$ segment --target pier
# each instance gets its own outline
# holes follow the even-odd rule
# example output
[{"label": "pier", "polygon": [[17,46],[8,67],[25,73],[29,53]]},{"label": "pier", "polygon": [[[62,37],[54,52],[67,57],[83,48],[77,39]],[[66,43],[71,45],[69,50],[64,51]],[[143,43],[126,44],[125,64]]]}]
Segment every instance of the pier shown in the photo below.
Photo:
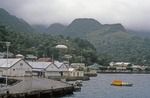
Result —
[{"label": "pier", "polygon": [[59,81],[57,81],[49,79],[33,77],[23,77],[25,78],[20,78],[21,80],[20,82],[13,85],[8,85],[6,89],[6,87],[2,87],[0,90],[0,98],[43,98],[41,97],[46,98],[50,98],[56,96],[62,96],[68,94],[72,94],[74,89],[75,88],[71,85],[70,84]]}]

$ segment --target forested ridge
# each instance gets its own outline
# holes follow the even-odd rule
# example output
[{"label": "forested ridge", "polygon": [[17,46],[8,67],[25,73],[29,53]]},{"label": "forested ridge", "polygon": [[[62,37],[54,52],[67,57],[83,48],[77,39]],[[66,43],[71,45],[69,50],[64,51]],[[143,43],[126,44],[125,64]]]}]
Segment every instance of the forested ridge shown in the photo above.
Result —
[{"label": "forested ridge", "polygon": [[[0,41],[5,42],[11,42],[10,51],[16,55],[17,54],[24,54],[22,55],[32,54],[38,57],[50,57],[50,59],[53,55],[54,59],[59,60],[65,59],[65,57],[62,57],[66,55],[72,55],[71,62],[81,62],[81,60],[87,64],[91,64],[95,62],[96,62],[96,51],[93,45],[88,42],[88,41],[78,38],[72,39],[68,37],[58,36],[51,36],[50,34],[40,33],[26,33],[14,32],[7,30],[5,26],[0,26]],[[67,49],[62,51],[62,53],[60,53],[61,50],[55,48],[56,45],[65,45],[69,48]],[[1,52],[5,52],[6,50],[5,44],[1,44],[0,50]],[[60,57],[61,55],[61,59]]]},{"label": "forested ridge", "polygon": [[[58,23],[51,24],[48,28],[45,27],[40,25],[36,26],[33,27],[23,20],[14,16],[9,14],[8,12],[1,8],[0,11],[0,41],[7,41],[11,42],[10,51],[15,54],[19,53],[24,55],[31,54],[35,55],[39,57],[52,57],[52,56],[56,59],[61,59],[60,56],[61,55],[62,59],[65,54],[68,54],[72,56],[71,61],[72,62],[85,62],[89,64],[91,64],[95,62],[100,64],[103,65],[108,65],[109,62],[114,61],[130,62],[136,64],[145,64],[149,65],[150,63],[150,39],[148,35],[150,35],[150,34],[146,33],[146,37],[140,36],[144,34],[141,32],[136,34],[136,32],[128,31],[123,25],[119,23],[113,24],[103,24],[96,20],[91,18],[81,18],[73,20],[69,25],[65,25]],[[64,54],[60,54],[60,53],[59,50],[54,48],[54,47],[59,44],[63,44],[68,46],[68,50]],[[0,52],[2,52],[6,51],[6,47],[4,44],[0,44]]]}]

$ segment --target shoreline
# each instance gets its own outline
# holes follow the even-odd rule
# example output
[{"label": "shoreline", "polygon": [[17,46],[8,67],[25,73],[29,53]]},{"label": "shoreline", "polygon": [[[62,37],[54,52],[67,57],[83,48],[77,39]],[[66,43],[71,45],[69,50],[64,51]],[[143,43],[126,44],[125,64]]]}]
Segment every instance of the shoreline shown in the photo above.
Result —
[{"label": "shoreline", "polygon": [[100,73],[107,74],[150,74],[150,72],[97,72],[99,75]]}]

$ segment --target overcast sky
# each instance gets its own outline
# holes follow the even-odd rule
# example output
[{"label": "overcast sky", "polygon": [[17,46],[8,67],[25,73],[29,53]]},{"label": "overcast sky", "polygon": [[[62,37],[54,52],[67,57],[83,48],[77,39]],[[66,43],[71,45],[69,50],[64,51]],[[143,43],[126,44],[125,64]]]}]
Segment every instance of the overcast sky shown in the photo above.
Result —
[{"label": "overcast sky", "polygon": [[144,30],[149,30],[150,32],[150,0],[0,0],[0,7],[5,9],[12,14],[17,16],[18,17],[23,19],[29,23],[30,24],[43,24],[48,26],[49,25],[53,23],[57,22],[65,24],[68,24],[76,18],[94,18],[96,19],[103,24],[121,23],[127,28],[139,29]]}]

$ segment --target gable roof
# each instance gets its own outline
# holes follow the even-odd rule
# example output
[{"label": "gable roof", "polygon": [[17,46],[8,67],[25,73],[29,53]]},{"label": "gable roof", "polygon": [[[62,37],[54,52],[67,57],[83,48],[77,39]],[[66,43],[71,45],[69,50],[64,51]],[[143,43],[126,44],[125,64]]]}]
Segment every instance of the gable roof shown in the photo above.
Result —
[{"label": "gable roof", "polygon": [[60,68],[64,63],[58,61],[54,61],[54,65],[55,64],[57,68]]},{"label": "gable roof", "polygon": [[[12,59],[8,58],[8,59],[9,60],[5,59],[0,59],[0,67],[3,68],[9,68],[21,60],[23,59],[19,58],[10,58]],[[8,63],[6,62],[8,61]]]},{"label": "gable roof", "polygon": [[53,63],[51,62],[29,62],[28,60],[29,66],[30,64],[32,68],[35,69],[45,69],[51,64]]},{"label": "gable roof", "polygon": [[[56,61],[52,62],[46,69],[46,71],[60,71],[58,72],[63,71],[68,71],[68,69],[67,65],[62,62]],[[53,66],[55,67],[50,67]]]}]

